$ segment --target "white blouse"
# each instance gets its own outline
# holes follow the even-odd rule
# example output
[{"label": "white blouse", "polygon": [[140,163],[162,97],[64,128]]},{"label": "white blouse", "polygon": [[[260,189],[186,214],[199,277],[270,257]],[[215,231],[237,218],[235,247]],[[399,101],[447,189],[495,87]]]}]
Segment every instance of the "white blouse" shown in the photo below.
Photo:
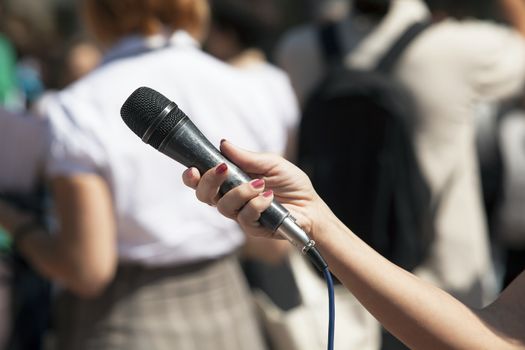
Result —
[{"label": "white blouse", "polygon": [[281,86],[279,103],[274,103],[271,98],[260,98],[266,95],[266,85],[253,83],[253,76],[231,67],[202,52],[194,40],[186,32],[177,32],[168,42],[157,38],[128,38],[115,47],[106,57],[106,62],[94,72],[57,95],[54,99],[46,104],[46,112],[51,122],[53,136],[47,170],[50,176],[95,173],[107,180],[112,192],[117,223],[119,256],[122,261],[133,261],[151,265],[177,264],[221,256],[233,252],[245,239],[234,222],[220,216],[215,209],[197,201],[192,190],[185,187],[180,179],[184,167],[144,143],[126,127],[120,116],[120,108],[128,96],[139,86],[148,86],[160,92],[177,103],[215,146],[224,138],[250,150],[282,153],[285,149],[287,134],[297,123],[298,111],[289,82],[282,72],[278,81]]}]

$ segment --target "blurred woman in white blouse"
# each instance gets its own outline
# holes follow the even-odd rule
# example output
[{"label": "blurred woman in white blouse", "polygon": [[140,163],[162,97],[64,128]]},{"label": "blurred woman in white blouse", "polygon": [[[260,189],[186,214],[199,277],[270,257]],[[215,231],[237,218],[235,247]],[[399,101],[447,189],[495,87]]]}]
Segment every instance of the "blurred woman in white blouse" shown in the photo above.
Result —
[{"label": "blurred woman in white blouse", "polygon": [[[41,273],[64,286],[57,303],[57,333],[59,349],[264,349],[265,345],[253,313],[248,291],[234,255],[246,238],[234,222],[223,218],[212,209],[200,206],[192,199],[193,195],[178,180],[183,167],[143,144],[123,123],[119,113],[122,103],[138,86],[149,86],[174,100],[215,144],[224,136],[253,149],[283,153],[288,132],[296,124],[297,112],[294,108],[278,110],[272,104],[258,98],[261,87],[239,72],[202,52],[194,36],[204,35],[207,23],[206,1],[202,0],[84,0],[84,7],[88,26],[106,50],[102,65],[92,73],[62,91],[45,104],[45,110],[52,126],[52,140],[46,164],[46,172],[54,195],[59,231],[49,236],[28,216],[0,203],[0,224],[12,232],[19,248]],[[173,33],[162,24],[169,15],[178,18],[182,30]],[[173,11],[165,12],[165,6],[172,6]]]}]

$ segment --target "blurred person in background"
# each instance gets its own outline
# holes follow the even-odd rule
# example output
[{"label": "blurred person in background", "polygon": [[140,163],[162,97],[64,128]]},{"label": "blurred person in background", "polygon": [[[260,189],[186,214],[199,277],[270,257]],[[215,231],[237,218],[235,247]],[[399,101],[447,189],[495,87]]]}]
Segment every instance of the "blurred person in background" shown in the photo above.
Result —
[{"label": "blurred person in background", "polygon": [[344,2],[351,3],[350,9],[339,9],[341,1],[328,2],[324,6],[330,7],[335,14],[317,17],[312,24],[308,24],[293,28],[284,33],[275,50],[275,56],[277,64],[288,73],[298,99],[303,106],[312,92],[321,81],[328,67],[319,38],[319,27],[325,23],[336,23],[336,30],[340,40],[341,49],[345,55],[350,54],[351,49],[364,37],[376,27],[387,12],[390,6],[391,0],[357,0]]},{"label": "blurred person in background", "polygon": [[34,114],[42,116],[46,113],[47,103],[53,101],[57,92],[80,79],[92,71],[99,66],[103,58],[102,52],[98,45],[91,40],[82,35],[71,39],[60,51],[62,53],[46,64],[47,68],[52,63],[61,67],[61,69],[53,68],[56,72],[52,78],[50,78],[49,84],[46,89],[31,106],[31,110]]},{"label": "blurred person in background", "polygon": [[[46,121],[25,109],[34,108],[40,99],[45,85],[51,82],[47,69],[50,56],[57,54],[58,38],[55,34],[56,27],[53,21],[54,4],[50,1],[22,1],[4,0],[0,8],[0,28],[6,37],[2,36],[2,97],[0,112],[0,164],[3,164],[0,173],[0,198],[24,210],[29,211],[46,226],[47,222],[44,208],[48,200],[43,177],[43,167],[47,153],[49,136]],[[42,349],[49,329],[50,301],[50,283],[39,275],[20,253],[16,241],[10,239],[11,233],[4,232],[0,227],[0,253],[2,261],[2,297],[7,296],[8,300],[1,315],[6,318],[0,324],[8,328],[4,340],[8,340],[8,344],[1,340],[1,349]]]},{"label": "blurred person in background", "polygon": [[[410,24],[432,16],[434,24],[417,39],[404,55],[398,65],[395,74],[412,91],[418,103],[420,118],[415,141],[420,162],[435,194],[439,195],[443,188],[447,188],[437,223],[439,232],[433,255],[420,273],[444,288],[453,292],[462,300],[478,305],[487,301],[484,297],[482,277],[487,275],[491,269],[486,234],[485,219],[481,212],[478,173],[474,158],[473,121],[474,107],[477,102],[485,100],[496,100],[519,93],[523,85],[525,67],[523,53],[524,45],[521,28],[525,20],[522,16],[523,4],[520,0],[500,0],[501,5],[512,14],[509,19],[514,28],[476,20],[460,20],[472,11],[472,3],[467,2],[427,1],[428,9],[423,2],[416,0],[394,0],[386,16],[346,58],[346,65],[356,68],[369,69],[393,40]],[[298,46],[288,45],[286,62],[292,62],[310,48],[294,51]],[[304,40],[304,46],[316,46],[316,37]],[[312,70],[322,69],[322,63],[312,66]],[[446,179],[451,179],[451,183],[445,185]],[[464,266],[459,271],[456,266]]]},{"label": "blurred person in background", "polygon": [[[270,63],[263,50],[265,39],[265,34],[271,26],[248,6],[236,0],[211,0],[211,21],[209,33],[204,43],[204,47],[207,52],[221,60],[241,70],[250,81],[250,85],[260,86],[259,99],[264,100],[275,109],[274,113],[290,117],[287,121],[287,134],[282,136],[281,142],[287,143],[288,147],[293,147],[296,128],[298,123],[299,111],[297,102],[288,76],[279,68]],[[294,155],[294,150],[290,148],[285,152],[289,157]]]},{"label": "blurred person in background", "polygon": [[[263,87],[253,84],[252,78],[202,52],[197,41],[207,31],[207,3],[202,0],[84,0],[83,5],[88,26],[105,50],[101,66],[45,103],[45,111],[52,126],[52,138],[46,168],[54,201],[58,228],[49,236],[31,216],[4,203],[0,215],[0,223],[13,235],[18,247],[40,272],[63,287],[57,299],[56,328],[58,349],[264,349],[265,345],[254,315],[246,283],[238,265],[236,253],[245,240],[236,223],[222,219],[212,208],[203,208],[194,202],[192,193],[174,180],[184,168],[144,144],[122,122],[119,112],[123,102],[138,86],[149,86],[174,99],[215,144],[225,135],[250,148],[283,153],[290,123],[297,116],[274,113],[274,108],[258,98]],[[182,30],[174,31],[170,24],[178,22]],[[265,185],[263,181],[253,181],[254,189]]]},{"label": "blurred person in background", "polygon": [[[481,102],[501,99],[520,93],[525,81],[525,46],[523,26],[525,22],[525,3],[520,0],[501,0],[500,4],[507,13],[513,13],[508,18],[514,29],[488,22],[463,19],[472,13],[475,2],[432,1],[426,2],[434,24],[416,40],[398,64],[395,74],[414,94],[420,114],[415,137],[416,150],[420,164],[435,196],[441,196],[441,203],[436,221],[436,239],[427,261],[415,271],[417,275],[443,288],[468,305],[475,307],[483,306],[493,299],[497,288],[493,279],[493,269],[489,248],[486,221],[482,208],[478,166],[475,153],[474,128],[475,105]],[[392,41],[403,28],[426,15],[423,5],[417,1],[401,0],[393,3],[391,11],[375,32],[371,33],[353,53],[347,57],[347,64],[365,69],[373,64],[387,43]]]},{"label": "blurred person in background", "polygon": [[247,5],[242,2],[234,0],[211,0],[211,14],[210,29],[204,44],[205,50],[221,60],[233,65],[241,68],[255,66],[262,66],[266,65],[267,60],[261,49],[262,44],[264,40],[264,32],[270,26]]},{"label": "blurred person in background", "polygon": [[[27,113],[26,108],[41,91],[41,82],[33,67],[34,59],[22,61],[19,59],[33,56],[37,52],[32,48],[45,42],[42,38],[47,32],[37,17],[45,17],[46,10],[40,2],[34,6],[24,1],[3,1],[0,5],[0,70],[0,159],[0,197],[32,209],[39,208],[44,203],[37,171],[41,166],[47,138],[45,122]],[[10,234],[0,228],[1,283],[2,307],[0,324],[2,328],[0,339],[0,348],[17,349],[41,349],[49,321],[49,284],[39,276],[34,271],[20,255],[10,238]],[[27,62],[32,62],[30,67]]]},{"label": "blurred person in background", "polygon": [[[39,165],[31,163],[45,151],[45,133],[42,121],[28,115],[25,111],[28,82],[24,67],[19,60],[23,40],[27,25],[13,8],[11,1],[1,1],[0,6],[0,163],[0,199],[8,198],[12,201],[22,202],[37,206],[41,202],[35,195],[37,175],[33,172]],[[0,349],[42,349],[43,337],[48,325],[49,285],[32,270],[14,248],[9,233],[0,227]]]},{"label": "blurred person in background", "polygon": [[[441,198],[436,223],[437,233],[429,257],[415,272],[418,276],[437,285],[472,307],[484,306],[493,299],[498,288],[495,278],[490,253],[485,216],[482,207],[478,168],[475,151],[474,132],[475,107],[478,103],[506,98],[519,93],[523,88],[525,77],[525,44],[524,40],[525,4],[522,0],[499,0],[512,28],[485,21],[465,18],[473,14],[477,1],[443,1],[393,0],[387,14],[362,39],[356,47],[345,55],[345,64],[352,68],[371,69],[386,50],[410,24],[432,18],[433,25],[416,38],[397,64],[394,74],[414,95],[419,113],[419,118],[414,137],[418,159],[435,198]],[[289,66],[291,79],[304,102],[323,69],[315,27],[293,33],[281,46],[277,59],[287,71]],[[345,41],[344,24],[340,24],[341,36]],[[313,79],[304,83],[306,76]],[[314,72],[310,77],[304,72]]]},{"label": "blurred person in background", "polygon": [[72,41],[65,50],[64,61],[65,62],[62,81],[63,86],[67,86],[78,80],[86,75],[96,68],[100,63],[102,59],[102,53],[98,46],[90,40],[83,38],[79,38]]},{"label": "blurred person in background", "polygon": [[44,64],[46,59],[55,52],[56,48],[54,40],[56,36],[52,7],[50,1],[18,0],[4,0],[3,5],[3,19],[2,27],[12,42],[16,52],[16,78],[21,100],[18,110],[22,111],[31,106],[45,89],[45,69]]},{"label": "blurred person in background", "polygon": [[[32,115],[10,112],[0,107],[0,164],[2,164],[0,174],[0,217],[5,214],[3,204],[8,203],[29,212],[44,224],[44,208],[46,200],[42,177],[45,160],[49,145],[49,129],[46,121]],[[49,325],[50,284],[38,275],[20,254],[16,240],[5,239],[0,250],[0,254],[2,261],[2,282],[3,296],[8,296],[9,302],[5,307],[5,312],[0,315],[7,318],[0,323],[4,327],[11,326],[8,333],[9,344],[4,348],[11,349],[43,349],[44,337]],[[18,233],[4,232],[5,237],[9,238],[18,235]],[[0,231],[2,222],[0,218]]]}]

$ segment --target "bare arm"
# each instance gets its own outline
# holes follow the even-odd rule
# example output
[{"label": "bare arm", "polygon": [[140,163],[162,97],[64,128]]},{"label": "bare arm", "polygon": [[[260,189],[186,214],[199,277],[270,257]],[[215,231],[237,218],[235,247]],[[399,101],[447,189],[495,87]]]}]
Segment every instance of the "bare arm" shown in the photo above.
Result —
[{"label": "bare arm", "polygon": [[511,286],[497,302],[484,310],[474,310],[470,309],[445,292],[423,281],[389,262],[363,243],[360,239],[333,217],[331,223],[313,236],[332,270],[343,283],[378,320],[393,334],[412,349],[525,349],[525,308],[518,295],[525,295],[525,274],[516,285]]},{"label": "bare arm", "polygon": [[512,26],[517,30],[525,37],[525,0],[500,0],[501,6],[504,14]]},{"label": "bare arm", "polygon": [[[113,276],[116,265],[115,238],[115,226],[111,196],[104,180],[97,175],[78,175],[71,177],[61,177],[53,179],[51,184],[57,212],[57,217],[60,227],[60,232],[51,235],[47,233],[35,231],[30,233],[21,240],[19,248],[24,255],[38,271],[48,278],[59,282],[78,295],[85,297],[91,297],[100,293]],[[26,219],[19,213],[17,217],[6,228],[13,229]]]},{"label": "bare arm", "polygon": [[[525,273],[509,287],[495,303],[486,309],[478,311],[470,309],[446,293],[389,262],[369,247],[340,222],[315,193],[305,174],[291,164],[276,156],[252,153],[240,150],[225,142],[221,147],[224,154],[247,172],[260,175],[265,179],[267,187],[273,189],[275,195],[269,198],[263,195],[265,189],[258,189],[248,184],[242,185],[230,191],[215,204],[223,215],[236,219],[247,233],[271,237],[272,233],[260,227],[257,222],[261,212],[268,207],[271,199],[275,197],[287,207],[316,242],[331,269],[344,284],[377,319],[398,338],[413,349],[525,349],[525,306],[523,301],[525,294]],[[228,173],[217,174],[212,169],[201,177],[194,168],[185,172],[183,179],[188,186],[196,188],[199,200],[211,203],[216,199],[219,186]]]}]

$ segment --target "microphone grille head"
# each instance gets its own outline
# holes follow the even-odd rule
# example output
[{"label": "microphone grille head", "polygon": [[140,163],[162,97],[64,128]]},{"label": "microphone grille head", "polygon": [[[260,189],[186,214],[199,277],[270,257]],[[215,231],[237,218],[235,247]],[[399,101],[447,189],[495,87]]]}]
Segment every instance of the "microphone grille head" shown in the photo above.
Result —
[{"label": "microphone grille head", "polygon": [[121,117],[130,129],[141,138],[143,137],[149,127],[166,107],[170,104],[170,100],[158,92],[148,87],[140,87],[131,94],[124,103],[121,108]]}]

